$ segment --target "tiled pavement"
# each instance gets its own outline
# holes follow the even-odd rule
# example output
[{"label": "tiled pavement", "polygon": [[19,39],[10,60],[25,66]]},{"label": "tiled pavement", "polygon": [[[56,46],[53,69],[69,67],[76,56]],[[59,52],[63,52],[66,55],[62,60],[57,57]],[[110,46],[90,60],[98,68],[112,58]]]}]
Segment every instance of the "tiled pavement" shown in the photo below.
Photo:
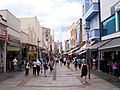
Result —
[{"label": "tiled pavement", "polygon": [[[76,71],[74,71],[74,69],[73,65],[71,65],[71,69],[68,69],[68,68],[64,66],[59,66],[61,65],[57,64],[56,69],[56,73],[55,75],[53,71],[51,74],[49,70],[48,73],[48,77],[44,77],[42,72],[40,75],[41,76],[33,76],[32,74],[32,70],[30,70],[30,75],[26,77],[24,76],[24,72],[22,72],[18,74],[12,78],[11,78],[0,83],[0,90],[120,90],[120,88],[118,88],[110,83],[104,80],[99,78],[96,76],[92,74],[91,75],[91,79],[87,79],[87,83],[85,83],[84,85],[82,77],[81,79],[80,76],[80,70]],[[54,79],[53,80],[53,76],[55,76],[56,74],[56,78]]]}]

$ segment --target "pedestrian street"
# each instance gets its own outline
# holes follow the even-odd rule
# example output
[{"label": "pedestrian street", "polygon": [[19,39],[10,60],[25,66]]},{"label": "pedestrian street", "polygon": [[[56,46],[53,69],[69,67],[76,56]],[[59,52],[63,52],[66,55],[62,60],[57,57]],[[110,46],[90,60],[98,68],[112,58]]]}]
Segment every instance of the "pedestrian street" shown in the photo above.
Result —
[{"label": "pedestrian street", "polygon": [[51,73],[48,69],[48,76],[46,77],[44,77],[43,73],[39,73],[41,74],[38,76],[33,76],[32,69],[30,69],[29,75],[25,77],[24,72],[22,72],[14,77],[10,79],[4,81],[0,83],[0,90],[120,90],[120,89],[116,87],[110,83],[106,82],[108,81],[103,80],[92,74],[91,75],[91,79],[88,79],[87,77],[87,83],[85,83],[84,85],[83,80],[80,76],[80,70],[75,71],[73,65],[70,66],[70,68],[67,68],[67,67],[63,65],[61,66],[58,64],[57,64],[54,71]]}]

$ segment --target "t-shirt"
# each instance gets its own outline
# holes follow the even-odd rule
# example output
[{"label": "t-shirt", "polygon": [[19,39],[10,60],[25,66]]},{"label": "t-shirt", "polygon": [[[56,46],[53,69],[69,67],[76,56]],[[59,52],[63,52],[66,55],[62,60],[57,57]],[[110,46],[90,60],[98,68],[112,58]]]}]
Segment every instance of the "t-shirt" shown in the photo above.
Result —
[{"label": "t-shirt", "polygon": [[37,67],[37,62],[34,61],[33,63],[33,67]]},{"label": "t-shirt", "polygon": [[17,59],[14,59],[13,62],[14,65],[17,65],[17,61],[18,63]]}]

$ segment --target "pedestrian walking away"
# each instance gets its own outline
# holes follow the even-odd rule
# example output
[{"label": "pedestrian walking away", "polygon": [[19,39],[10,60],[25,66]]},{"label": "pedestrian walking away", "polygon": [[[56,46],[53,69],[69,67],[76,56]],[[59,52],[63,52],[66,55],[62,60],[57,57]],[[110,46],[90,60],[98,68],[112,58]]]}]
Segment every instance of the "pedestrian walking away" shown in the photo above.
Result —
[{"label": "pedestrian walking away", "polygon": [[33,62],[33,75],[36,75],[37,63],[35,59]]},{"label": "pedestrian walking away", "polygon": [[44,66],[44,76],[47,77],[47,73],[48,67],[47,61],[45,61]]},{"label": "pedestrian walking away", "polygon": [[30,67],[29,62],[27,62],[25,68],[25,76],[28,76],[29,75],[29,71]]},{"label": "pedestrian walking away", "polygon": [[37,67],[37,75],[39,75],[40,70],[40,66],[41,64],[39,60],[37,58],[37,63],[36,61]]},{"label": "pedestrian walking away", "polygon": [[77,71],[77,60],[75,56],[74,60],[73,64],[74,63],[75,70]]},{"label": "pedestrian walking away", "polygon": [[16,58],[12,61],[14,66],[14,71],[16,72],[17,71],[17,67],[18,61],[16,57],[14,57]]},{"label": "pedestrian walking away", "polygon": [[81,63],[82,63],[80,58],[77,58],[77,63],[78,61],[79,70],[81,67]]}]

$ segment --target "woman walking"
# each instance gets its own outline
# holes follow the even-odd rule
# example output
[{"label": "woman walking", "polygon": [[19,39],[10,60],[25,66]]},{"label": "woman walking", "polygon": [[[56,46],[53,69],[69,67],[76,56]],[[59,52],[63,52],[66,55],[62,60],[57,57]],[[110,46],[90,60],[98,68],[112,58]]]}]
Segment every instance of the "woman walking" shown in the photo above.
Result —
[{"label": "woman walking", "polygon": [[82,65],[81,68],[81,79],[84,75],[84,83],[86,83],[86,79],[88,68],[88,67],[85,60],[84,60]]}]

